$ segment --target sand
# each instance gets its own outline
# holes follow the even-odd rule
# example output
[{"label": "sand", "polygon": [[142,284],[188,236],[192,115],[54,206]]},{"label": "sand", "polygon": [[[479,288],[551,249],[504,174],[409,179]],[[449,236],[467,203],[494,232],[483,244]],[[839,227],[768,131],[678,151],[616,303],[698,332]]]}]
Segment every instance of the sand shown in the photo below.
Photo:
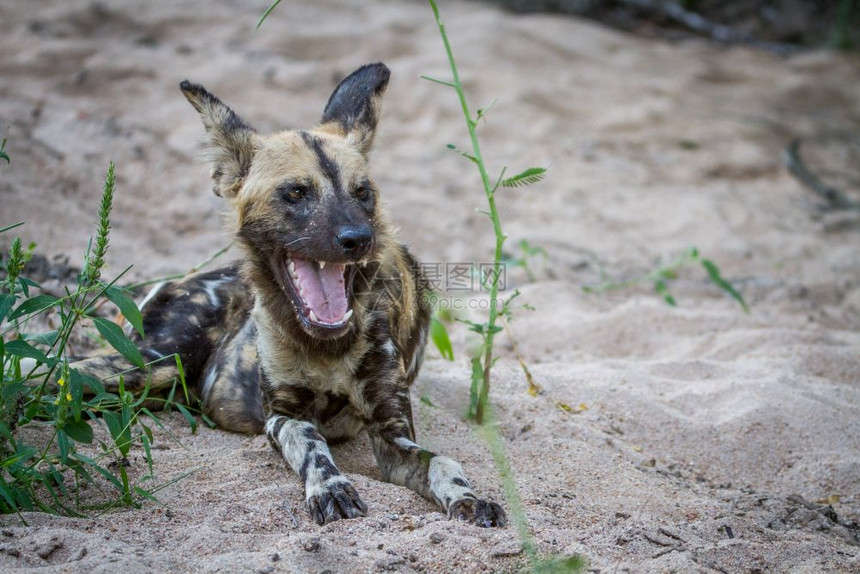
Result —
[{"label": "sand", "polygon": [[[538,186],[499,193],[510,253],[521,239],[545,249],[548,257],[532,259],[533,281],[519,268],[508,269],[508,285],[536,310],[519,310],[509,334],[502,335],[493,388],[499,427],[539,551],[581,555],[599,572],[859,572],[860,498],[860,212],[829,212],[783,168],[779,153],[795,136],[817,141],[860,130],[860,61],[856,56],[814,50],[785,59],[754,49],[638,38],[574,18],[510,15],[483,4],[446,1],[441,5],[473,105],[498,101],[480,127],[486,160],[493,170],[551,164],[547,179]],[[487,261],[493,244],[477,176],[468,162],[445,149],[445,143],[468,144],[454,93],[418,75],[447,76],[446,61],[428,8],[423,2],[285,1],[257,33],[253,28],[267,2],[185,1],[174,2],[18,0],[0,4],[0,121],[7,130],[11,166],[0,165],[0,223],[27,221],[20,233],[48,256],[79,262],[95,224],[102,179],[110,159],[117,163],[118,184],[108,264],[115,273],[134,263],[128,279],[139,280],[187,270],[229,242],[201,155],[202,128],[177,88],[184,77],[204,84],[260,129],[313,125],[336,81],[361,64],[382,60],[392,69],[373,170],[402,238],[425,262]],[[457,572],[516,571],[526,564],[514,527],[490,531],[445,519],[432,505],[403,488],[381,483],[366,441],[333,448],[334,456],[369,505],[368,517],[317,527],[305,512],[299,481],[263,440],[202,428],[195,435],[176,414],[166,416],[154,453],[157,483],[197,471],[158,493],[161,504],[78,519],[34,513],[0,518],[0,570],[54,572]],[[502,501],[501,483],[488,448],[465,421],[470,337],[455,325],[453,364],[431,351],[413,393],[420,442],[461,461],[481,494]],[[716,263],[750,303],[750,315],[709,282],[702,268],[686,267],[670,285],[679,305],[671,308],[647,285],[610,293],[584,294],[581,286],[640,276],[694,246]],[[857,154],[845,145],[836,160],[857,180]],[[525,360],[543,393],[531,396],[516,354]],[[136,477],[147,471],[139,452],[131,461]]]}]

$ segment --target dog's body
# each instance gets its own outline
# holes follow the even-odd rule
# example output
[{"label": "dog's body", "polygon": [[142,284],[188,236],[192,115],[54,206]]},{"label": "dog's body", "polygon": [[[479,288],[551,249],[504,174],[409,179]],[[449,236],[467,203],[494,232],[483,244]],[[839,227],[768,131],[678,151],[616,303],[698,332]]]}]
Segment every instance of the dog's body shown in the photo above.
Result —
[{"label": "dog's body", "polygon": [[[449,514],[486,526],[504,526],[505,516],[499,505],[476,498],[459,464],[416,445],[408,389],[420,369],[430,321],[426,283],[409,251],[395,240],[368,173],[367,161],[389,72],[383,64],[360,67],[334,90],[317,129],[261,136],[201,86],[183,82],[181,90],[201,115],[209,137],[216,193],[230,201],[235,221],[235,235],[246,256],[242,264],[155,287],[142,304],[146,337],[140,346],[148,362],[178,353],[188,380],[195,382],[206,413],[223,429],[246,433],[264,433],[304,482],[309,509],[317,524],[366,514],[367,508],[334,463],[326,442],[349,439],[365,428],[385,480],[404,485],[436,503]],[[134,390],[156,390],[171,386],[177,374],[173,361],[161,361],[147,371],[127,374],[124,384]],[[106,379],[126,366],[118,355],[83,360],[74,366]]]}]

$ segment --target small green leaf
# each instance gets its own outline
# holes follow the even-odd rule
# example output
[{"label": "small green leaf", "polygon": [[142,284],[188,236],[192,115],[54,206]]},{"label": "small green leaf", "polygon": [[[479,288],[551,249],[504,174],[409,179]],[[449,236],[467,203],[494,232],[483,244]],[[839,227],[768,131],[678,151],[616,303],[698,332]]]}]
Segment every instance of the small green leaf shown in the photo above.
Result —
[{"label": "small green leaf", "polygon": [[439,351],[441,356],[448,361],[454,361],[454,355],[452,345],[445,325],[434,316],[431,319],[431,326],[430,331],[431,339]]},{"label": "small green leaf", "polygon": [[117,351],[138,368],[143,369],[144,365],[143,357],[135,344],[125,335],[120,327],[114,323],[101,317],[92,317],[96,327],[99,332],[108,342]]},{"label": "small green leaf", "polygon": [[535,184],[542,180],[545,176],[547,170],[544,168],[537,167],[539,168],[530,168],[514,176],[505,179],[501,181],[500,186],[508,188],[513,188]]},{"label": "small green leaf", "polygon": [[26,334],[22,336],[29,342],[44,345],[51,348],[57,340],[58,330],[54,330],[43,333],[35,334]]},{"label": "small green leaf", "polygon": [[51,360],[42,352],[21,339],[16,339],[5,343],[5,353],[11,355],[33,359],[43,364],[48,364]]},{"label": "small green leaf", "polygon": [[30,446],[20,445],[14,455],[8,456],[0,461],[0,467],[7,469],[17,464],[23,464],[38,454],[38,450],[34,447]]},{"label": "small green leaf", "polygon": [[749,309],[745,301],[738,291],[726,280],[721,275],[719,268],[711,261],[707,259],[702,259],[701,262],[708,274],[711,280],[739,303],[745,312],[749,314]]},{"label": "small green leaf", "polygon": [[151,437],[152,433],[145,425],[141,425],[148,433],[141,436],[141,441],[144,448],[145,456],[148,466],[149,471],[149,475],[152,476],[153,472],[153,462],[151,452]]},{"label": "small green leaf", "polygon": [[4,321],[11,308],[13,307],[17,297],[13,294],[9,293],[2,293],[0,296],[0,322]]},{"label": "small green leaf", "polygon": [[60,455],[60,459],[63,464],[68,464],[68,459],[70,452],[71,447],[67,433],[62,429],[58,429],[57,434],[57,443],[59,450]]},{"label": "small green leaf", "polygon": [[141,313],[136,303],[122,290],[115,286],[111,286],[106,289],[105,294],[119,309],[122,314],[139,334],[142,338],[144,335]]},{"label": "small green leaf", "polygon": [[174,353],[174,358],[178,373],[181,385],[183,389],[184,394],[186,401],[189,401],[189,396],[186,381],[184,369],[182,363],[181,358],[178,353]]},{"label": "small green leaf", "polygon": [[93,395],[97,397],[106,393],[103,385],[100,380],[86,373],[83,373],[72,367],[69,371],[69,376],[70,382],[73,388],[78,387],[82,389],[86,389]]},{"label": "small green leaf", "polygon": [[25,296],[29,298],[29,288],[32,287],[39,289],[42,287],[36,282],[24,277],[21,277],[17,279],[19,283]]},{"label": "small green leaf", "polygon": [[564,556],[550,556],[552,557],[538,559],[534,564],[534,572],[538,574],[549,574],[578,573],[584,571],[589,562],[580,556],[562,557]]},{"label": "small green leaf", "polygon": [[12,321],[22,316],[44,311],[58,303],[59,299],[53,296],[45,294],[41,294],[24,301],[9,315],[8,320]]},{"label": "small green leaf", "polygon": [[676,306],[676,302],[674,298],[669,291],[667,284],[662,280],[657,280],[654,285],[656,292],[663,297],[664,300],[671,306]]},{"label": "small green leaf", "polygon": [[435,408],[436,406],[429,397],[428,395],[423,395],[420,397],[420,401],[427,406]]},{"label": "small green leaf", "polygon": [[197,422],[193,415],[188,411],[186,407],[179,403],[176,403],[175,406],[180,412],[189,424],[192,434],[195,434],[197,430]]},{"label": "small green leaf", "polygon": [[485,117],[491,108],[497,103],[498,99],[497,98],[492,101],[486,106],[478,109],[476,115],[475,121],[473,123],[477,124],[481,119]]},{"label": "small green leaf", "polygon": [[79,453],[73,453],[69,458],[85,463],[113,484],[118,490],[122,491],[123,486],[119,479],[107,470],[99,465],[95,460]]},{"label": "small green leaf", "polygon": [[203,412],[201,412],[200,415],[201,420],[206,424],[208,428],[213,429],[217,428],[217,423],[216,423],[208,416]]},{"label": "small green leaf", "polygon": [[13,491],[9,487],[7,482],[0,477],[0,496],[6,501],[7,505],[5,508],[0,506],[4,513],[10,513],[18,510],[18,506],[13,498]]},{"label": "small green leaf", "polygon": [[63,428],[65,432],[70,438],[79,443],[90,444],[93,440],[93,431],[88,421],[84,420],[80,420],[78,421],[67,421]]},{"label": "small green leaf", "polygon": [[161,430],[166,430],[161,421],[147,408],[145,407],[140,409],[140,412],[144,414],[156,423]]},{"label": "small green leaf", "polygon": [[140,496],[152,502],[159,504],[161,504],[159,500],[150,492],[138,486],[133,487],[133,491]]}]

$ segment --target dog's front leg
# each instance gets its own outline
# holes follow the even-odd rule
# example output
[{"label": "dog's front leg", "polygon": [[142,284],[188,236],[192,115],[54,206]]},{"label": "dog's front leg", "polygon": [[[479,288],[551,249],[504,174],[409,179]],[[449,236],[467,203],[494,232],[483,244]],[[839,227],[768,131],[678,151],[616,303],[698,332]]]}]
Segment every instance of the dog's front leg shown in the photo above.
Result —
[{"label": "dog's front leg", "polygon": [[372,421],[367,427],[376,459],[386,481],[407,487],[428,499],[437,503],[449,517],[463,519],[483,527],[504,526],[507,521],[503,509],[496,503],[480,499],[475,494],[459,463],[450,458],[438,455],[416,444],[412,426],[411,407],[406,386],[369,383],[371,387],[377,386],[369,394],[375,398]]},{"label": "dog's front leg", "polygon": [[311,423],[294,419],[281,415],[273,415],[268,418],[265,427],[266,434],[275,449],[280,451],[291,468],[298,473],[303,482],[309,511],[316,523],[320,525],[344,518],[353,518],[366,515],[367,507],[349,481],[337,468],[334,463],[326,441]]}]

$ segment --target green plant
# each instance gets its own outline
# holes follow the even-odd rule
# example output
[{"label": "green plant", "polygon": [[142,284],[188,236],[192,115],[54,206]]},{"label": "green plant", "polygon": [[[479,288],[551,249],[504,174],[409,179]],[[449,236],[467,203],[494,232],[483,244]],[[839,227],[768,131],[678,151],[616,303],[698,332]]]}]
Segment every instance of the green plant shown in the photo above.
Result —
[{"label": "green plant", "polygon": [[[136,504],[140,498],[151,498],[164,484],[147,489],[132,484],[125,466],[132,445],[142,445],[150,473],[140,480],[152,480],[152,458],[149,450],[154,436],[140,415],[161,424],[143,404],[148,400],[146,389],[138,398],[124,388],[121,373],[117,392],[107,392],[103,382],[72,367],[67,354],[70,338],[86,322],[91,322],[104,340],[138,369],[146,366],[139,350],[118,325],[95,314],[96,305],[105,300],[113,302],[136,331],[143,334],[141,313],[127,292],[115,285],[128,268],[109,282],[102,281],[110,227],[110,215],[115,189],[115,168],[111,162],[105,179],[96,236],[92,239],[73,290],[68,288],[64,297],[34,292],[41,287],[22,273],[34,246],[24,250],[19,237],[13,240],[4,266],[5,278],[0,286],[0,493],[0,512],[7,513],[38,509],[47,512],[77,515],[89,508]],[[118,491],[116,497],[96,506],[81,506],[77,487],[83,483],[99,485],[94,476],[99,476]],[[89,447],[79,451],[78,445],[91,445],[95,439],[94,426],[104,420],[110,439],[98,442],[100,449]],[[59,324],[54,330],[33,333],[31,327],[49,324],[49,316]],[[0,229],[2,233],[20,225],[16,224]],[[74,495],[74,508],[68,501]]]},{"label": "green plant", "polygon": [[[503,262],[503,246],[507,237],[502,230],[500,215],[496,207],[495,194],[500,188],[514,188],[533,184],[542,180],[546,172],[545,168],[529,168],[509,178],[505,178],[505,167],[492,184],[482,156],[477,130],[480,120],[484,118],[490,106],[479,109],[473,118],[471,113],[450,43],[435,0],[429,0],[452,73],[452,82],[422,75],[424,79],[455,89],[466,123],[471,143],[471,152],[462,151],[452,144],[446,146],[474,163],[480,175],[489,210],[481,212],[491,220],[495,238],[494,260],[489,274],[479,278],[482,286],[489,286],[489,311],[487,321],[483,323],[462,320],[481,337],[481,352],[471,360],[470,415],[478,424],[476,430],[489,446],[502,482],[511,518],[516,527],[531,570],[535,572],[580,572],[587,562],[579,556],[567,557],[553,556],[540,558],[517,491],[516,481],[506,455],[503,441],[498,431],[489,396],[491,370],[494,363],[493,350],[494,336],[503,329],[498,323],[503,319],[510,321],[513,316],[513,302],[521,294],[517,289],[499,305],[498,298],[500,273]],[[538,248],[534,248],[524,241],[520,245],[523,252],[522,263],[528,274],[526,258],[543,252]]]},{"label": "green plant", "polygon": [[6,144],[7,140],[8,139],[4,138],[0,141],[0,159],[6,160],[7,164],[11,163],[10,162],[10,158],[6,152],[5,149]]},{"label": "green plant", "polygon": [[481,425],[488,406],[495,335],[503,329],[497,323],[500,317],[512,309],[505,302],[500,309],[498,302],[498,290],[504,243],[507,237],[503,232],[499,213],[496,205],[495,194],[500,188],[513,188],[537,183],[545,176],[546,168],[528,168],[515,176],[505,178],[506,167],[492,183],[482,156],[477,130],[480,121],[486,114],[490,106],[478,109],[475,115],[471,113],[450,43],[435,0],[429,0],[452,73],[452,82],[426,76],[422,78],[454,89],[458,97],[471,142],[471,152],[462,151],[452,144],[447,146],[474,163],[480,175],[489,210],[483,212],[492,222],[495,239],[493,265],[487,274],[479,279],[485,288],[489,283],[489,309],[487,321],[483,323],[470,322],[470,328],[482,338],[481,354],[473,358],[470,414]]},{"label": "green plant", "polygon": [[707,258],[703,258],[697,248],[693,247],[688,249],[680,256],[669,264],[660,266],[654,270],[631,280],[623,281],[609,281],[593,286],[585,286],[581,289],[587,293],[597,293],[628,288],[639,284],[648,282],[652,283],[656,292],[671,306],[677,306],[677,302],[669,289],[669,282],[677,278],[679,270],[688,266],[698,264],[702,266],[706,272],[709,280],[722,290],[738,303],[745,312],[749,313],[749,308],[742,296],[729,281],[724,278],[716,264]]},{"label": "green plant", "polygon": [[521,267],[525,272],[529,281],[536,281],[536,274],[531,264],[535,259],[539,260],[537,266],[541,269],[546,267],[548,259],[548,254],[543,247],[532,245],[527,239],[522,239],[516,244],[519,249],[519,254],[502,253],[505,264],[509,267]]}]

